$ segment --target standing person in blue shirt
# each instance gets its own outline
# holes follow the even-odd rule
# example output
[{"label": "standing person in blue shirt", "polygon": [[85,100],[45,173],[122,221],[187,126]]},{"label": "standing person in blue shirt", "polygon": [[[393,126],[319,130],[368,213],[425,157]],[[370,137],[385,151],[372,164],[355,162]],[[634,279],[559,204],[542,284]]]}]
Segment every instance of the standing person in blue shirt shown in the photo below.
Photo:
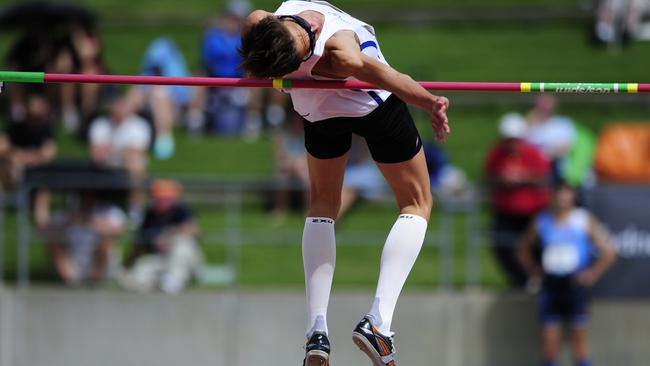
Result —
[{"label": "standing person in blue shirt", "polygon": [[[552,207],[538,215],[522,238],[517,254],[523,267],[532,279],[542,279],[542,287],[539,298],[540,320],[542,324],[542,333],[544,366],[556,366],[562,339],[562,321],[569,321],[571,326],[571,338],[573,355],[576,366],[590,366],[587,342],[588,291],[614,262],[616,254],[609,235],[605,228],[585,209],[576,207],[576,189],[562,180],[555,185]],[[541,244],[541,266],[534,260],[533,251],[536,241]],[[596,253],[596,259],[591,261]]]}]

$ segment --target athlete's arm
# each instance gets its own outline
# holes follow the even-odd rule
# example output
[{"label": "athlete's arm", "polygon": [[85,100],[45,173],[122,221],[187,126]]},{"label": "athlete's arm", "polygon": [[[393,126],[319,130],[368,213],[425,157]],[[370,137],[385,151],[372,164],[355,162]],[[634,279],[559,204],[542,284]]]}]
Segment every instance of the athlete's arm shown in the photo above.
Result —
[{"label": "athlete's arm", "polygon": [[532,222],[520,239],[517,245],[517,257],[524,270],[530,278],[539,278],[543,276],[543,271],[539,265],[535,261],[533,257],[533,247],[538,237],[536,225]]},{"label": "athlete's arm", "polygon": [[598,280],[610,266],[614,263],[616,256],[616,251],[610,237],[608,232],[594,216],[589,216],[588,233],[599,254],[597,261],[588,269],[578,274],[577,278],[580,283],[586,286],[591,286],[597,282]]},{"label": "athlete's arm", "polygon": [[449,105],[448,98],[433,95],[417,83],[408,75],[399,72],[393,68],[361,52],[356,35],[350,31],[340,31],[328,40],[326,46],[327,57],[329,62],[326,66],[328,76],[334,76],[342,78],[353,77],[371,83],[396,95],[407,103],[419,107],[430,114],[434,130],[438,139],[444,140],[444,134],[450,132],[448,121],[446,113]]}]

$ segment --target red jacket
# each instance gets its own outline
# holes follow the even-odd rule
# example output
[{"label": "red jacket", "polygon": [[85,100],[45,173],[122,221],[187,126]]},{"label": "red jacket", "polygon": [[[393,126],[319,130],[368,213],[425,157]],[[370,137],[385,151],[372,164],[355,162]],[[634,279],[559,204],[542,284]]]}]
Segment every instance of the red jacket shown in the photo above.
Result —
[{"label": "red jacket", "polygon": [[550,163],[539,149],[522,140],[517,140],[512,144],[513,150],[508,149],[510,142],[503,139],[490,149],[485,164],[485,171],[491,183],[491,203],[493,211],[503,214],[524,215],[531,215],[535,214],[548,205],[550,197],[549,190],[546,185],[527,183],[517,183],[518,180],[531,181],[539,180],[548,181],[551,170]]}]

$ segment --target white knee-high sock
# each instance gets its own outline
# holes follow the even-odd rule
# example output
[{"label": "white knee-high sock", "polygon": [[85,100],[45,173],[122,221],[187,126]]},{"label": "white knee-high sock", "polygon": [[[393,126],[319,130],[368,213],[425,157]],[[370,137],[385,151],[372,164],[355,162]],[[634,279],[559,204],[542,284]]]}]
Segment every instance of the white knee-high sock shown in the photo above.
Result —
[{"label": "white knee-high sock", "polygon": [[382,253],[379,278],[374,302],[369,313],[372,322],[382,334],[390,335],[391,324],[396,303],[403,286],[417,258],[423,243],[427,227],[427,221],[418,215],[402,214],[397,219],[388,236]]},{"label": "white knee-high sock", "polygon": [[302,248],[306,290],[308,320],[307,335],[308,339],[315,331],[327,332],[327,311],[335,265],[336,250],[334,220],[329,218],[313,217],[308,217],[305,223],[302,240]]}]

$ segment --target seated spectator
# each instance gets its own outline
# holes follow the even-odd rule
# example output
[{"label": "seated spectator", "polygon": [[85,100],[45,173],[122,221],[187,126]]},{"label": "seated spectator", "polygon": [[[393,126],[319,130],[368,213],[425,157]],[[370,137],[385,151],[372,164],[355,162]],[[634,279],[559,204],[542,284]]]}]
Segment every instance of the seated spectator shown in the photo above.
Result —
[{"label": "seated spectator", "polygon": [[50,104],[44,96],[37,94],[31,94],[27,99],[25,121],[9,123],[4,135],[0,135],[0,157],[2,166],[0,170],[3,184],[6,190],[10,188],[20,179],[25,168],[45,163],[54,159],[57,151],[52,123],[52,110]]},{"label": "seated spectator", "polygon": [[[4,59],[7,69],[14,71],[22,71],[45,70],[49,62],[54,56],[56,49],[50,37],[35,30],[31,30],[17,36],[10,46]],[[28,99],[33,94],[46,95],[46,86],[40,85],[33,85],[18,83],[14,83],[6,91],[8,102],[8,116],[7,120],[11,122],[22,122],[26,118]]]},{"label": "seated spectator", "polygon": [[650,24],[647,19],[648,14],[650,14],[650,2],[647,0],[598,0],[593,29],[593,34],[595,43],[611,45],[625,43],[630,40],[646,40],[650,39]]},{"label": "seated spectator", "polygon": [[504,116],[501,120],[499,127],[501,138],[489,151],[485,163],[485,172],[489,189],[491,194],[490,205],[493,217],[492,237],[492,248],[497,260],[504,271],[511,286],[522,288],[526,282],[527,278],[516,257],[516,243],[518,239],[528,226],[531,219],[536,214],[547,206],[549,199],[548,191],[546,187],[550,178],[550,166],[548,161],[538,149],[526,142],[523,138],[526,134],[526,122],[520,114],[512,113]]},{"label": "seated spectator", "polygon": [[[543,282],[539,296],[539,312],[542,331],[543,366],[557,366],[561,347],[563,322],[570,323],[572,348],[575,365],[582,366],[590,366],[587,333],[588,311],[588,291],[614,262],[616,253],[609,234],[599,221],[584,209],[576,207],[576,192],[574,187],[563,181],[557,181],[553,193],[553,203],[550,209],[537,215],[522,238],[519,246],[518,255],[520,262],[533,283]],[[533,250],[538,241],[541,246],[541,265],[534,260]],[[594,252],[599,256],[592,262]]]},{"label": "seated spectator", "polygon": [[[155,138],[153,148],[153,154],[158,159],[165,160],[170,158],[174,155],[175,147],[173,136],[174,123],[179,120],[188,108],[192,95],[192,88],[185,86],[139,86],[131,89],[127,96],[130,105],[135,111],[139,111],[151,116],[155,130]],[[145,52],[142,70],[141,74],[149,76],[183,77],[190,75],[183,55],[173,40],[165,37],[161,37],[154,40]]]},{"label": "seated spectator", "polygon": [[528,127],[526,134],[526,140],[533,145],[539,148],[552,163],[552,170],[554,178],[562,177],[562,172],[564,168],[565,160],[576,138],[576,129],[574,123],[569,117],[556,115],[557,101],[554,96],[543,94],[537,97],[535,107],[527,114]]},{"label": "seated spectator", "polygon": [[371,156],[365,140],[353,134],[352,146],[349,153],[347,166],[345,172],[341,200],[341,205],[338,216],[340,218],[346,214],[359,199],[377,199],[388,196],[389,188]]},{"label": "seated spectator", "polygon": [[[261,131],[262,124],[261,103],[261,94],[259,90],[240,88],[210,88],[202,91],[207,94],[203,96],[204,103],[208,118],[206,127],[209,131],[222,136],[231,136],[244,134],[244,137],[251,140],[257,137]],[[209,26],[204,35],[201,47],[201,60],[203,68],[206,74],[211,77],[240,78],[244,76],[239,66],[242,61],[238,51],[241,45],[241,29],[245,19],[252,8],[249,2],[245,0],[231,0],[226,5],[225,14],[221,19]]]},{"label": "seated spectator", "polygon": [[425,156],[432,192],[442,199],[452,199],[467,197],[472,191],[465,173],[459,168],[450,163],[443,149],[434,144],[428,143],[424,143],[423,148]]},{"label": "seated spectator", "polygon": [[68,286],[77,286],[87,282],[95,284],[107,279],[109,268],[109,264],[117,239],[125,229],[125,216],[121,209],[114,205],[99,203],[96,198],[98,193],[86,192],[81,194],[80,206],[70,212],[60,212],[54,215],[53,219],[42,229],[41,233],[46,243],[48,251],[54,263],[58,275]]},{"label": "seated spectator", "polygon": [[[12,15],[21,19],[18,33],[7,52],[6,63],[9,69],[17,71],[43,71],[53,73],[77,73],[94,74],[106,72],[102,56],[102,46],[97,31],[95,15],[84,7],[77,5],[34,2],[21,2],[3,9],[4,15],[11,19]],[[43,86],[57,109],[52,113],[60,113],[66,130],[84,133],[86,125],[99,110],[100,93],[113,87],[94,84],[62,84]],[[22,121],[25,112],[24,101],[26,96],[33,87],[17,83],[9,89],[11,120]]]},{"label": "seated spectator", "polygon": [[150,291],[157,287],[168,293],[178,293],[184,288],[201,267],[202,261],[202,256],[197,239],[198,227],[189,208],[181,202],[182,187],[176,182],[168,180],[157,180],[152,184],[151,191],[152,202],[146,211],[144,219],[139,229],[132,251],[129,256],[127,263],[128,268],[121,280],[123,286],[128,289],[138,291]]},{"label": "seated spectator", "polygon": [[[145,120],[130,112],[125,97],[119,97],[111,103],[109,115],[99,117],[92,122],[89,132],[89,138],[91,149],[91,158],[97,163],[112,167],[125,168],[129,173],[135,187],[142,185],[145,177],[148,160],[148,149],[152,136],[151,128]],[[144,205],[146,198],[140,189],[136,188],[132,196],[132,214]]]},{"label": "seated spectator", "polygon": [[[303,126],[303,122],[300,116],[295,113],[291,113],[288,120],[284,126],[277,126],[277,131],[274,135],[275,169],[275,173],[276,179],[281,186],[276,192],[275,200],[272,215],[276,223],[282,223],[286,217],[291,202],[291,194],[294,190],[293,187],[298,186],[304,187],[301,191],[306,195],[309,182],[309,175],[307,163],[306,151],[304,145]],[[302,207],[304,208],[307,201],[307,197],[305,197]]]},{"label": "seated spectator", "polygon": [[[75,25],[71,27],[60,43],[53,58],[52,64],[47,67],[48,72],[63,73],[94,74],[106,74],[108,71],[103,59],[102,48],[102,43],[96,30],[92,27]],[[109,96],[115,91],[114,86],[89,83],[84,84],[60,84],[58,89],[61,102],[61,114],[66,131],[76,133],[80,136],[85,137],[89,123],[98,115],[102,98]]]},{"label": "seated spectator", "polygon": [[[29,94],[26,101],[25,119],[21,122],[11,122],[3,135],[0,135],[0,180],[5,190],[11,190],[22,178],[25,169],[46,163],[54,159],[57,152],[53,129],[52,110],[51,106],[47,99],[41,94]],[[49,192],[42,190],[35,192],[34,201],[34,213],[37,226],[41,227],[49,221]]]}]

